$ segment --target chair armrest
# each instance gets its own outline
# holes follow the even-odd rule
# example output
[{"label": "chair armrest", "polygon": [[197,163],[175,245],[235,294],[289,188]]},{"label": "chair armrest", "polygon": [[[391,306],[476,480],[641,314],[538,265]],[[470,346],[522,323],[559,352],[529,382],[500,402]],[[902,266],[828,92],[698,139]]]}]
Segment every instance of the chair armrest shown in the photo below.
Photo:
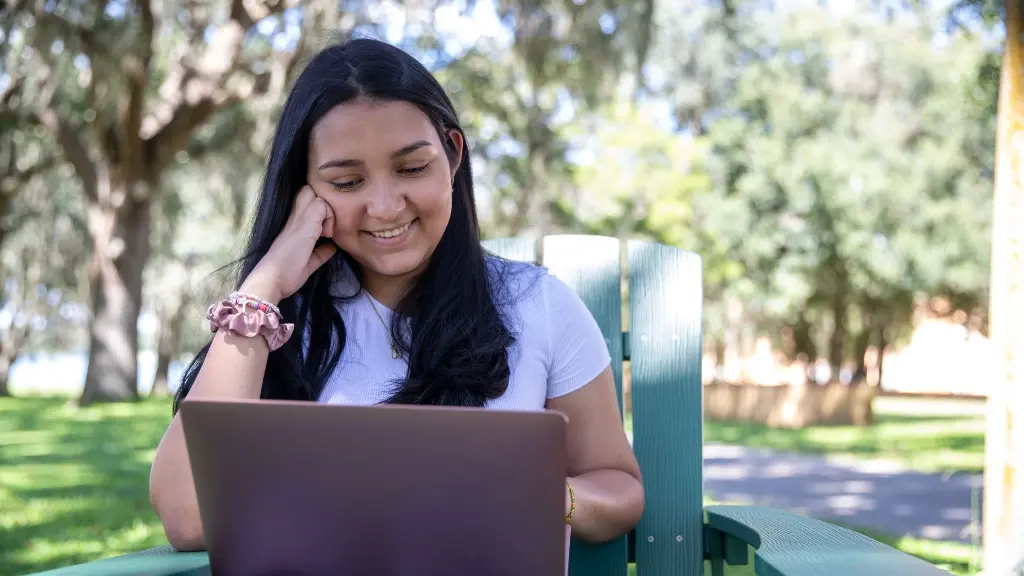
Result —
[{"label": "chair armrest", "polygon": [[206,552],[177,552],[170,546],[161,546],[141,551],[38,573],[34,576],[201,576],[210,576],[209,560]]},{"label": "chair armrest", "polygon": [[756,506],[713,505],[705,507],[709,529],[737,539],[755,548],[755,568],[757,576],[805,576],[816,575],[839,576],[860,576],[874,574],[897,574],[901,576],[950,576],[947,572],[918,558],[895,549],[861,534],[823,521],[784,511]]}]

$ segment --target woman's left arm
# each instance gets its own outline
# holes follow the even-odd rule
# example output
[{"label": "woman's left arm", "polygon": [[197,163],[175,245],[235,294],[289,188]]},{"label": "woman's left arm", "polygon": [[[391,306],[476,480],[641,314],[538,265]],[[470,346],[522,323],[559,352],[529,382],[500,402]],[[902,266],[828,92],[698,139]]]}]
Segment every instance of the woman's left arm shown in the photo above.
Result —
[{"label": "woman's left arm", "polygon": [[[613,376],[610,365],[589,383],[567,394],[549,399],[546,407],[563,413],[568,418],[567,437],[569,476],[567,480],[572,486],[575,497],[575,510],[570,521],[574,535],[591,543],[604,542],[625,534],[637,524],[644,509],[644,494],[640,469],[624,430],[618,407]],[[569,503],[567,490],[567,514]]]}]

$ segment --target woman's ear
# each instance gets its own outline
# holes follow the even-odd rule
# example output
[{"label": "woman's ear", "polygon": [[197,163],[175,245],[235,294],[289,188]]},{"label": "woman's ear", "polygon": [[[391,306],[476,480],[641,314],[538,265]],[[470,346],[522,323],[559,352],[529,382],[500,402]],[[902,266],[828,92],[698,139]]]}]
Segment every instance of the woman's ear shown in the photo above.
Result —
[{"label": "woman's ear", "polygon": [[454,153],[454,158],[451,162],[450,171],[450,178],[453,179],[460,166],[462,157],[463,149],[465,144],[462,132],[456,129],[453,129],[448,132],[448,138],[450,139]]}]

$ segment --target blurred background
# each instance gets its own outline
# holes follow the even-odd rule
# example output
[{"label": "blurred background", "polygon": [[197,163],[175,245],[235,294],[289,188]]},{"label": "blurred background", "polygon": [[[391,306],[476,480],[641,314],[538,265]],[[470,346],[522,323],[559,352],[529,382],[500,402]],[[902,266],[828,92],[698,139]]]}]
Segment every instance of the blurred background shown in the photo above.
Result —
[{"label": "blurred background", "polygon": [[[1004,211],[994,209],[1000,77],[1008,26],[1022,34],[1017,0],[864,0],[6,0],[0,16],[0,446],[0,573],[22,573],[80,562],[165,543],[147,494],[148,464],[170,416],[170,399],[182,367],[209,336],[201,315],[230,281],[219,271],[241,248],[277,115],[302,61],[341,32],[384,39],[410,51],[435,73],[457,103],[473,154],[480,215],[486,237],[572,232],[650,239],[700,253],[705,263],[705,493],[709,501],[763,503],[837,521],[961,574],[978,574],[982,564],[982,501],[986,416],[1005,441],[1011,403],[989,324],[1003,312],[990,309],[993,241],[1011,243],[1014,229],[1024,229],[1020,179]],[[1016,110],[1017,143],[1024,139],[1022,92],[1006,93],[1002,110]],[[1012,213],[1015,223],[994,236],[993,214]],[[998,488],[998,508],[1010,506],[1009,488]],[[1018,143],[1013,178],[1024,178]]]}]

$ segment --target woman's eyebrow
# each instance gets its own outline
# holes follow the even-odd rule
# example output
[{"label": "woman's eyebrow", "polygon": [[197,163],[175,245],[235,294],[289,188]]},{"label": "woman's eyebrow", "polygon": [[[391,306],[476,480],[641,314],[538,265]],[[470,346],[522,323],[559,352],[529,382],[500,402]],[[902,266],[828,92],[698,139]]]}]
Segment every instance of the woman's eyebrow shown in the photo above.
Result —
[{"label": "woman's eyebrow", "polygon": [[[329,168],[343,168],[361,165],[363,162],[357,159],[332,159],[319,166],[318,170],[323,170]],[[420,148],[433,146],[432,144],[424,140],[420,140],[399,149],[391,154],[392,158],[398,158],[407,155]]]}]

